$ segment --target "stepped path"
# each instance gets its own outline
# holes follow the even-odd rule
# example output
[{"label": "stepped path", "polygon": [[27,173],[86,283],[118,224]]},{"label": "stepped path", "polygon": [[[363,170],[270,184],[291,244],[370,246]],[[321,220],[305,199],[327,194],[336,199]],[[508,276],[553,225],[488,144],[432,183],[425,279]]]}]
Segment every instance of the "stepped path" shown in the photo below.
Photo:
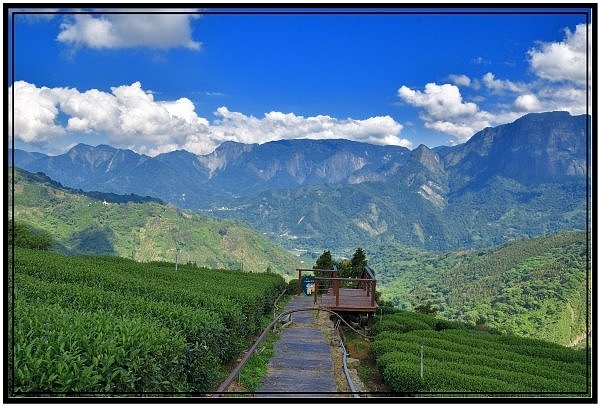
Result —
[{"label": "stepped path", "polygon": [[[337,390],[335,380],[330,346],[322,330],[316,326],[313,311],[304,311],[290,314],[294,323],[281,331],[279,340],[274,347],[274,355],[269,362],[267,374],[263,380],[262,386],[256,392],[255,397],[295,397],[299,396],[306,397],[312,396],[317,397],[334,396]],[[313,297],[301,295],[293,297],[287,305],[285,311],[313,306]]]}]

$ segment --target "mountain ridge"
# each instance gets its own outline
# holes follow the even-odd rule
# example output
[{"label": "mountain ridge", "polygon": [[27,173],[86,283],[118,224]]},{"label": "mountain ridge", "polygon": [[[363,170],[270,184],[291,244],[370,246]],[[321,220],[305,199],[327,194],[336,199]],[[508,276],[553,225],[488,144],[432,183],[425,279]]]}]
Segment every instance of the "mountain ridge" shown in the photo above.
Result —
[{"label": "mountain ridge", "polygon": [[190,263],[211,268],[241,269],[246,271],[263,272],[268,269],[274,272],[291,277],[299,262],[297,257],[277,246],[249,226],[238,221],[211,218],[198,213],[180,210],[155,198],[95,192],[85,192],[66,187],[42,174],[29,172],[15,167],[14,176],[9,171],[9,184],[14,178],[14,193],[9,196],[14,205],[9,205],[8,217],[34,228],[43,230],[52,236],[55,250],[70,254],[99,254],[120,256],[143,262],[154,261],[164,261]]},{"label": "mountain ridge", "polygon": [[[589,145],[589,121],[586,115],[574,116],[564,112],[526,114],[512,123],[483,129],[465,143],[456,146],[430,148],[422,144],[412,151],[403,147],[374,145],[345,140],[285,140],[256,144],[224,143],[211,154],[198,156],[182,150],[149,157],[105,146],[93,147],[78,146],[58,157],[41,156],[15,151],[16,163],[33,172],[40,171],[68,186],[125,194],[130,193],[157,197],[179,207],[205,210],[217,216],[242,219],[279,242],[305,241],[314,247],[349,248],[363,240],[392,240],[430,249],[448,249],[462,247],[493,245],[511,238],[525,237],[565,229],[586,229],[585,203],[590,170],[586,150]],[[99,148],[96,161],[84,155]],[[545,216],[541,211],[545,205],[552,207]],[[555,207],[557,202],[570,209]],[[571,199],[579,204],[573,209]]]}]

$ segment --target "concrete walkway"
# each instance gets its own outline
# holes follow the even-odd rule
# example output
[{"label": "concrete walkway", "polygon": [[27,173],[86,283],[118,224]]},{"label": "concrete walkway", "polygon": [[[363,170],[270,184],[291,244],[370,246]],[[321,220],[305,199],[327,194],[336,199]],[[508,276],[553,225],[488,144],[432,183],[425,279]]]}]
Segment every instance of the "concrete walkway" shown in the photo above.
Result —
[{"label": "concrete walkway", "polygon": [[[330,346],[321,330],[315,326],[315,320],[311,311],[291,313],[293,323],[281,331],[279,340],[274,347],[275,353],[269,362],[267,374],[263,380],[262,387],[255,392],[255,397],[333,397],[337,391],[334,376]],[[285,311],[313,306],[313,297],[302,295],[293,297],[287,305]]]}]

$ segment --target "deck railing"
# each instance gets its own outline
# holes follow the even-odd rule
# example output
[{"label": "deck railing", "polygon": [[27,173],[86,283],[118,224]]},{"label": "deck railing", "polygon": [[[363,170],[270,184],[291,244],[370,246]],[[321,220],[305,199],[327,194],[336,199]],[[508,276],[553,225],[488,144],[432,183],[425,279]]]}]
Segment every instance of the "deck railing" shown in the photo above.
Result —
[{"label": "deck railing", "polygon": [[[309,272],[315,274],[315,284],[313,289],[314,301],[316,305],[319,295],[332,295],[335,299],[335,307],[340,306],[340,288],[353,289],[361,289],[365,291],[365,295],[370,298],[371,306],[375,306],[376,280],[371,268],[365,267],[360,278],[342,278],[337,276],[338,271],[336,266],[333,270],[317,269],[298,269],[298,294],[301,294],[301,289],[302,273]],[[319,274],[327,274],[328,272],[331,276],[316,276]]]},{"label": "deck railing", "polygon": [[334,266],[334,270],[320,269],[297,269],[298,273],[297,291],[297,295],[300,295],[302,293],[302,289],[301,285],[302,281],[302,275],[304,272],[305,276],[308,273],[315,275],[315,287],[316,285],[316,279],[321,277],[318,275],[329,273],[333,278],[337,277],[337,267]]}]

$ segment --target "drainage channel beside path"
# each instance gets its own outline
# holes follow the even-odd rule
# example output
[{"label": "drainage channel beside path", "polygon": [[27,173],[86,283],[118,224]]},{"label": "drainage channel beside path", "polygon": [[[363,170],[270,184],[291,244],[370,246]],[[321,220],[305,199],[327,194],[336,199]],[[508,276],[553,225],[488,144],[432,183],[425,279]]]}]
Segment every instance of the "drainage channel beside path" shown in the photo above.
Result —
[{"label": "drainage channel beside path", "polygon": [[[334,397],[337,391],[330,345],[321,329],[316,326],[313,311],[302,311],[290,314],[293,321],[290,325],[281,331],[279,340],[274,345],[274,355],[269,362],[267,374],[263,380],[262,385],[255,393],[255,397]],[[285,311],[306,308],[313,306],[313,297],[301,295],[293,297],[287,305]]]}]

